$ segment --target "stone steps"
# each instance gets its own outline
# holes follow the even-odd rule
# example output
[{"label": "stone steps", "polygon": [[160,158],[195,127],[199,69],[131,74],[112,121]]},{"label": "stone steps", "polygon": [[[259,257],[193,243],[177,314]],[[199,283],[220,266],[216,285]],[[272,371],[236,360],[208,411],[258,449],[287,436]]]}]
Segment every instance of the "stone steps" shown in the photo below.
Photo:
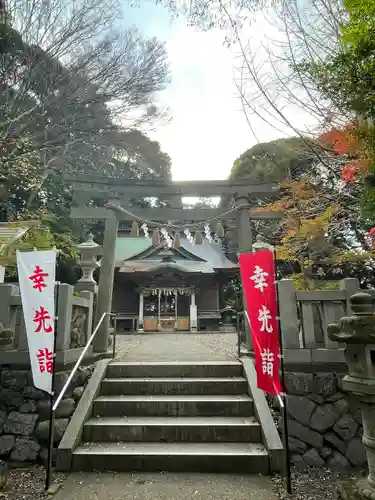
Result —
[{"label": "stone steps", "polygon": [[246,393],[247,389],[247,380],[243,377],[237,377],[225,378],[221,377],[193,378],[188,377],[180,378],[162,378],[107,378],[102,381],[101,392],[102,395],[116,395],[125,394],[144,395],[159,394],[178,395],[182,394],[197,395],[204,394],[217,395],[222,394],[241,395]]},{"label": "stone steps", "polygon": [[248,394],[248,385],[240,362],[213,361],[193,363],[170,363],[154,362],[132,363],[110,362],[105,370],[90,403],[91,410],[82,426],[82,442],[74,449],[70,463],[73,470],[155,471],[179,471],[268,473],[270,464],[268,452],[263,445],[261,427],[255,417],[253,400]]},{"label": "stone steps", "polygon": [[131,362],[127,363],[121,362],[114,362],[108,365],[106,378],[163,378],[167,377],[180,378],[188,377],[193,378],[218,377],[224,377],[226,378],[243,376],[242,365],[235,361],[213,361],[207,362]]},{"label": "stone steps", "polygon": [[123,471],[156,471],[193,472],[226,472],[259,473],[267,474],[269,470],[269,463],[268,454],[263,445],[256,443],[162,443],[144,443],[91,443],[85,444],[76,450],[73,457],[72,469],[76,471],[82,470],[87,471],[100,470]]},{"label": "stone steps", "polygon": [[242,417],[253,415],[253,403],[250,397],[246,395],[155,395],[151,396],[125,395],[116,395],[114,396],[100,396],[94,401],[93,410],[93,415],[105,417],[126,416],[215,416],[221,415]]},{"label": "stone steps", "polygon": [[261,427],[254,417],[241,418],[235,417],[152,417],[117,417],[95,418],[89,420],[84,427],[83,439],[87,442],[137,442],[141,441],[152,442],[221,442],[261,442]]}]

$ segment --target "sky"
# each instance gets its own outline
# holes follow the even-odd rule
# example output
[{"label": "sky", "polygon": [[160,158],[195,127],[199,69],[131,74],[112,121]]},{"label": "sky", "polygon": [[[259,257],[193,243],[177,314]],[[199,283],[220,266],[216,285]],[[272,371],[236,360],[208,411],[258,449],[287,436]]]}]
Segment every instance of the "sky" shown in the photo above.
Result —
[{"label": "sky", "polygon": [[[157,126],[149,135],[160,142],[162,150],[169,154],[172,159],[172,174],[174,180],[227,179],[235,159],[257,142],[253,135],[245,118],[234,82],[234,70],[238,62],[238,48],[229,49],[223,44],[224,36],[220,31],[201,32],[194,28],[187,26],[183,18],[172,21],[170,13],[160,5],[156,5],[151,1],[142,1],[138,7],[130,7],[127,1],[123,6],[126,23],[135,25],[146,37],[155,36],[166,43],[172,79],[166,90],[159,95],[159,102],[168,107],[171,118],[170,123]],[[260,143],[282,137],[280,133],[256,119],[251,119]],[[259,39],[268,27],[260,21],[252,24],[251,35],[254,39]]]}]

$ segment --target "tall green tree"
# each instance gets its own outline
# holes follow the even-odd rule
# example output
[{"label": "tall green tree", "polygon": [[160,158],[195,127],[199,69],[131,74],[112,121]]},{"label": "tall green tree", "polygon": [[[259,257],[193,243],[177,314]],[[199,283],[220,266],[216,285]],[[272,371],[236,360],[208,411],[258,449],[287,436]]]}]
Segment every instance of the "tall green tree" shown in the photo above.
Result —
[{"label": "tall green tree", "polygon": [[159,142],[151,139],[144,133],[136,129],[117,132],[117,144],[119,148],[102,170],[101,175],[116,177],[127,179],[162,180],[171,181],[171,159],[168,154],[162,151]]},{"label": "tall green tree", "polygon": [[301,170],[304,163],[307,164],[312,161],[312,154],[309,147],[319,147],[308,139],[302,139],[298,137],[290,137],[292,138],[280,139],[266,143],[261,143],[257,144],[246,151],[235,161],[230,174],[230,179],[237,180],[244,178],[253,181],[284,181],[290,177],[297,167]]},{"label": "tall green tree", "polygon": [[[374,96],[375,82],[374,78],[375,66],[374,60],[375,44],[374,40],[375,28],[375,1],[344,0],[347,15],[341,27],[341,35],[340,42],[335,51],[316,61],[306,60],[296,65],[296,71],[299,71],[310,85],[318,89],[321,99],[329,100],[333,102],[342,115],[348,117],[352,124],[351,132],[357,141],[361,141],[363,161],[358,163],[358,167],[366,166],[367,170],[365,183],[362,183],[362,203],[366,217],[374,224],[375,218],[375,130],[373,126],[375,118],[375,100]],[[355,172],[354,164],[351,173]]]},{"label": "tall green tree", "polygon": [[163,117],[163,112],[154,105],[154,94],[166,87],[169,77],[167,58],[164,44],[155,39],[144,39],[134,28],[124,30],[121,26],[121,5],[115,0],[32,0],[7,0],[0,12],[0,220],[38,219],[41,225],[31,231],[25,244],[47,245],[56,244],[68,261],[73,257],[74,243],[82,236],[74,234],[70,213],[72,202],[70,187],[64,180],[65,173],[99,174],[120,178],[170,178],[170,157],[162,152],[159,145],[137,129]]}]

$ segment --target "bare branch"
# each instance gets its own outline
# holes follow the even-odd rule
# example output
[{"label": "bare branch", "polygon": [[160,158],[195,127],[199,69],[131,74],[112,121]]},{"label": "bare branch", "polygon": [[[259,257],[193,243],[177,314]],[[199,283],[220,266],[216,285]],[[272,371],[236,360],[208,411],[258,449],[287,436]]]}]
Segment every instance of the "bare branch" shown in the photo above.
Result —
[{"label": "bare branch", "polygon": [[43,177],[56,168],[76,168],[80,164],[102,164],[109,160],[114,151],[119,147],[118,132],[149,125],[160,119],[165,119],[165,112],[154,105],[155,94],[164,89],[170,78],[164,44],[155,39],[144,39],[134,28],[124,30],[121,24],[121,6],[117,0],[8,0],[6,16],[7,28],[7,42],[0,53],[0,78],[3,83],[0,88],[0,144],[6,143],[14,137],[31,136],[34,149],[44,154],[45,170]]}]

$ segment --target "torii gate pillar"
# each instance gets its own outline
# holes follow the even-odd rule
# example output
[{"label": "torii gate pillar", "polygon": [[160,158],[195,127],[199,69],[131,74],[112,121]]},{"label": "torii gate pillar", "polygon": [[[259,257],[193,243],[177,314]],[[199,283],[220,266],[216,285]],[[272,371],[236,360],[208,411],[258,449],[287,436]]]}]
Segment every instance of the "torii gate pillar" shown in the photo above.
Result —
[{"label": "torii gate pillar", "polygon": [[238,249],[239,253],[247,253],[252,251],[252,247],[253,241],[252,234],[251,221],[249,220],[249,216],[250,204],[246,198],[240,198],[236,200],[236,206],[238,206],[237,215],[237,227]]},{"label": "torii gate pillar", "polygon": [[[236,198],[236,206],[238,206],[237,213],[237,231],[238,253],[247,253],[252,252],[252,247],[253,243],[251,221],[249,217],[250,204],[247,198]],[[250,327],[246,318],[244,318],[244,324],[246,335],[246,341],[249,351],[252,352],[253,348],[251,337]],[[246,300],[242,292],[243,307],[246,311]]]},{"label": "torii gate pillar", "polygon": [[[105,220],[105,225],[103,247],[103,253],[101,261],[100,274],[98,290],[97,302],[95,310],[95,320],[94,324],[96,325],[104,313],[111,312],[112,304],[113,287],[115,266],[115,255],[116,241],[118,233],[118,219],[117,212],[113,209],[107,208],[107,216]],[[108,348],[109,322],[111,317],[106,316],[99,329],[93,343],[94,351],[102,353],[107,352]],[[112,203],[119,202],[111,200]]]}]

